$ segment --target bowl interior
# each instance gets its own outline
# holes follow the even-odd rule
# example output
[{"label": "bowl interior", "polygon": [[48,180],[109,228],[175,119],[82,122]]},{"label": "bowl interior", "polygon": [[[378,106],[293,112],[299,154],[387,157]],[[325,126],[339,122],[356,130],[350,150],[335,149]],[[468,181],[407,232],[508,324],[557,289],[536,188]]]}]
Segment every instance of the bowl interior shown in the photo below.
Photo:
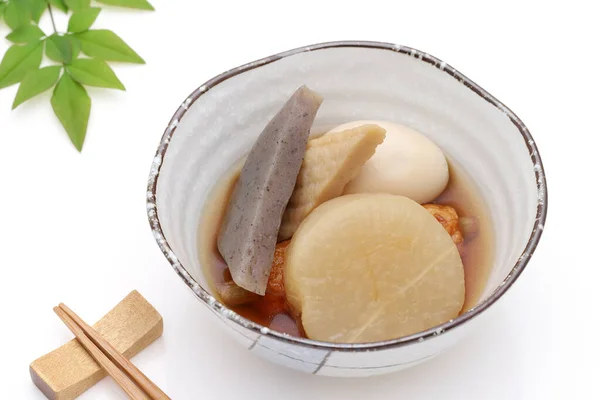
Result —
[{"label": "bowl interior", "polygon": [[484,301],[506,282],[507,275],[520,272],[513,269],[517,263],[529,254],[522,255],[532,237],[543,228],[540,222],[540,207],[545,198],[542,168],[533,141],[523,133],[527,130],[512,113],[485,92],[444,63],[427,55],[402,47],[353,46],[316,47],[310,51],[293,52],[233,70],[226,76],[220,76],[197,90],[181,107],[166,133],[154,164],[153,177],[157,176],[155,205],[164,238],[172,251],[168,256],[178,260],[188,274],[204,289],[210,290],[204,268],[199,262],[197,242],[198,226],[203,208],[214,185],[233,164],[248,151],[263,128],[294,90],[304,84],[322,94],[325,100],[314,123],[318,126],[329,126],[359,119],[376,119],[394,121],[416,129],[431,138],[472,178],[488,207],[494,233],[494,260],[489,280],[480,301]]}]

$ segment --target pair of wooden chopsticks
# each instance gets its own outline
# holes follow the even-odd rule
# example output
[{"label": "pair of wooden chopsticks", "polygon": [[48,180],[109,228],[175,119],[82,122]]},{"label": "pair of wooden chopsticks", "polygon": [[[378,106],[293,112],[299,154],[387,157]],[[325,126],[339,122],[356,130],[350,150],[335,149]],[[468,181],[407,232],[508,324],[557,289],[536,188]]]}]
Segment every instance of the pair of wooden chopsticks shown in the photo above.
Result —
[{"label": "pair of wooden chopsticks", "polygon": [[58,307],[54,307],[55,312],[72,332],[76,337],[80,343],[100,366],[112,377],[127,394],[131,399],[138,400],[171,400],[168,396],[133,364],[68,307],[62,303]]}]

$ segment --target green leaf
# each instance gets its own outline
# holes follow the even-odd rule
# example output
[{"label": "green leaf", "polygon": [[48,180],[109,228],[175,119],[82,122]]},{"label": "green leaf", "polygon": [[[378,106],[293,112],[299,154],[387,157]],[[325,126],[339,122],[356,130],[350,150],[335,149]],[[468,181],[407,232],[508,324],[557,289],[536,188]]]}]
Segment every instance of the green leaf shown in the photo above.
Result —
[{"label": "green leaf", "polygon": [[0,88],[6,87],[21,81],[30,70],[38,68],[41,62],[43,54],[43,42],[38,42],[29,44],[24,46],[18,45],[11,46],[6,52],[0,64]]},{"label": "green leaf", "polygon": [[[76,58],[79,54],[81,50],[81,44],[79,40],[73,36],[68,34],[61,36],[54,34],[46,39],[46,54],[51,60],[62,63],[66,63]],[[65,61],[69,54],[69,48],[71,56],[69,61]],[[55,39],[56,36],[60,39]]]},{"label": "green leaf", "polygon": [[68,8],[69,8],[74,11],[79,11],[84,9],[90,7],[91,0],[64,0],[64,1]]},{"label": "green leaf", "polygon": [[36,25],[25,25],[19,28],[18,28],[8,35],[7,34],[6,38],[14,43],[28,43],[33,42],[38,40],[45,35],[43,31]]},{"label": "green leaf", "polygon": [[45,0],[12,0],[8,2],[0,2],[0,17],[4,14],[7,25],[12,29],[16,29],[24,25],[29,24],[30,21],[38,22],[46,8],[47,4]]},{"label": "green leaf", "polygon": [[94,57],[108,61],[119,61],[144,64],[144,60],[119,37],[113,32],[109,30],[90,30],[85,32],[74,34],[81,41],[82,51],[90,57]]},{"label": "green leaf", "polygon": [[72,52],[72,58],[75,59],[77,58],[81,50],[81,42],[77,38],[70,35],[69,35],[65,37],[68,37],[71,42]]},{"label": "green leaf", "polygon": [[32,20],[36,23],[38,23],[41,17],[46,9],[48,3],[44,0],[27,0],[29,4],[30,15],[31,19]]},{"label": "green leaf", "polygon": [[31,17],[30,11],[27,4],[24,0],[20,0],[16,1],[14,0],[7,3],[4,13],[4,18],[7,25],[13,30],[14,30],[24,25],[29,24]]},{"label": "green leaf", "polygon": [[68,11],[68,8],[64,1],[62,0],[48,0],[50,5],[57,8],[58,9],[65,13],[69,12]]},{"label": "green leaf", "polygon": [[125,90],[125,88],[108,64],[102,60],[94,59],[77,59],[67,66],[67,69],[73,79],[84,85]]},{"label": "green leaf", "polygon": [[146,0],[96,0],[100,3],[117,6],[133,8],[145,10],[154,10],[154,7]]},{"label": "green leaf", "polygon": [[68,27],[68,31],[76,33],[81,32],[88,30],[95,21],[101,9],[97,8],[90,7],[81,11],[75,11],[71,16],[69,20]]},{"label": "green leaf", "polygon": [[57,82],[62,67],[58,66],[50,66],[39,69],[30,71],[22,81],[17,92],[12,108],[14,109],[27,100],[44,92],[51,88]]},{"label": "green leaf", "polygon": [[84,143],[87,129],[91,106],[91,100],[84,87],[71,78],[68,73],[64,73],[55,88],[51,100],[53,110],[67,132],[71,141],[78,151],[81,151]]},{"label": "green leaf", "polygon": [[46,39],[46,54],[51,60],[56,61],[62,63],[69,63],[73,58],[73,47],[71,39],[69,36],[59,36],[56,34],[54,34]]}]

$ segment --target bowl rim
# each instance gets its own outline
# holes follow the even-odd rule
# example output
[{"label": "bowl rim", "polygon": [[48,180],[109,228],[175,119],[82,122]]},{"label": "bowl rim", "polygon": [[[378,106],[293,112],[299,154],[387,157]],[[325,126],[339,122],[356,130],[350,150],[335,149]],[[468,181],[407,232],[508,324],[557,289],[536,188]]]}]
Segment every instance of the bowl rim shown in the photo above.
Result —
[{"label": "bowl rim", "polygon": [[[545,172],[536,144],[528,129],[516,114],[501,102],[481,87],[451,66],[443,61],[422,51],[409,47],[386,42],[364,41],[334,41],[300,47],[272,55],[237,67],[220,74],[207,81],[191,93],[180,106],[171,119],[162,137],[153,161],[147,187],[147,214],[152,231],[159,247],[175,271],[202,302],[214,312],[227,319],[258,334],[252,348],[263,335],[280,341],[317,349],[332,351],[369,351],[404,346],[434,338],[461,326],[487,309],[506,293],[526,267],[542,236],[547,215],[548,199]],[[509,273],[489,297],[466,312],[456,318],[424,331],[399,338],[377,342],[352,344],[324,342],[293,336],[270,329],[245,318],[226,307],[201,286],[186,270],[172,250],[162,231],[156,205],[156,190],[163,159],[180,120],[186,113],[190,105],[212,88],[232,77],[296,54],[307,52],[341,47],[352,47],[391,51],[411,56],[435,67],[449,75],[504,113],[518,129],[531,156],[532,168],[536,178],[538,194],[537,211],[529,239],[522,253]]]}]

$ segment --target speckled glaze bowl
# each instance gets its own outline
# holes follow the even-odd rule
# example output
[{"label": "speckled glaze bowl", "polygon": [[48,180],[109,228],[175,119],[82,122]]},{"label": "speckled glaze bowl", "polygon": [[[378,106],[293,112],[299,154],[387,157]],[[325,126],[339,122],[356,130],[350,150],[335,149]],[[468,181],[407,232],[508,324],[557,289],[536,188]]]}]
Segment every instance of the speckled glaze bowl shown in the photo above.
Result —
[{"label": "speckled glaze bowl", "polygon": [[[248,350],[279,364],[312,374],[352,377],[387,373],[403,369],[433,358],[457,342],[472,325],[474,320],[506,293],[530,260],[542,233],[547,210],[546,184],[542,162],[531,134],[515,114],[490,94],[446,63],[428,54],[403,46],[384,43],[351,41],[327,43],[299,48],[252,62],[219,75],[199,87],[181,104],[164,133],[152,165],[147,194],[147,209],[151,227],[160,248],[175,271],[200,301],[213,311],[215,323],[221,325]],[[293,337],[260,326],[238,315],[216,300],[206,281],[204,266],[200,265],[197,244],[198,226],[204,205],[213,186],[232,164],[248,151],[266,124],[293,91],[303,84],[321,93],[326,98],[315,120],[315,125],[332,125],[359,119],[390,120],[412,127],[430,137],[457,163],[471,175],[489,209],[495,236],[493,265],[488,284],[479,303],[473,308],[455,319],[423,332],[389,341],[365,344],[334,344]]]}]

